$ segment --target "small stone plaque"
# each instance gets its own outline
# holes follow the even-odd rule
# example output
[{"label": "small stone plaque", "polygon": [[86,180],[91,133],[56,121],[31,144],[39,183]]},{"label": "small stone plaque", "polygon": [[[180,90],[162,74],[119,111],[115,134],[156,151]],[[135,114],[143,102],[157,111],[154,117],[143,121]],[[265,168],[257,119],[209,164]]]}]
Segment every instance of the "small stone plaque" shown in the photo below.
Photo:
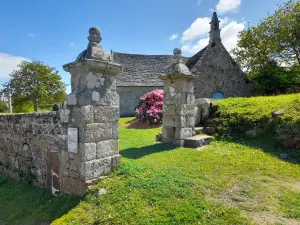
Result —
[{"label": "small stone plaque", "polygon": [[70,152],[77,153],[78,151],[78,130],[77,128],[73,128],[69,127],[68,130],[68,152]]}]

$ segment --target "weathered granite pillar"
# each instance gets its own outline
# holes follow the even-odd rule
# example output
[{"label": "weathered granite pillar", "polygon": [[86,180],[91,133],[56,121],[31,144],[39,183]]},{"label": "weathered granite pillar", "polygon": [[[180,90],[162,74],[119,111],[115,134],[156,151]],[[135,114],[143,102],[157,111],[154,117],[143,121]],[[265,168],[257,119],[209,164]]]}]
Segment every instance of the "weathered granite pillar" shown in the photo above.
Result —
[{"label": "weathered granite pillar", "polygon": [[[70,63],[63,66],[64,70],[71,73],[71,85],[72,91],[67,97],[62,115],[65,115],[68,126],[68,151],[61,155],[61,190],[66,193],[82,195],[86,192],[88,185],[111,172],[114,168],[120,164],[121,157],[119,154],[118,135],[119,105],[119,97],[116,91],[116,74],[120,72],[122,68],[119,64],[113,62],[112,56],[103,49],[101,45],[101,33],[99,28],[93,27],[89,29],[89,43],[87,49],[80,53],[75,62]],[[78,147],[76,150],[76,133],[78,129]]]},{"label": "weathered granite pillar", "polygon": [[162,142],[167,143],[174,144],[180,146],[184,146],[185,139],[194,135],[195,135],[194,127],[195,121],[195,108],[194,87],[193,80],[196,79],[196,76],[192,75],[182,60],[181,53],[181,49],[174,49],[174,57],[175,61],[174,64],[169,67],[166,72],[166,75],[160,76],[164,83],[163,121],[162,138]]}]

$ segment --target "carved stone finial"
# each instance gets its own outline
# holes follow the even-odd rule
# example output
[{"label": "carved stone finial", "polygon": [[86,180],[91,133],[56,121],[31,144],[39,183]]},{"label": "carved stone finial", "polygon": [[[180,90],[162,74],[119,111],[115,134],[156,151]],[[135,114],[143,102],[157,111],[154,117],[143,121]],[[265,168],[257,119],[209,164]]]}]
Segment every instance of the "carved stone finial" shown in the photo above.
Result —
[{"label": "carved stone finial", "polygon": [[96,60],[113,61],[113,59],[110,54],[103,49],[100,43],[102,39],[101,34],[101,30],[97,27],[91,27],[89,30],[89,35],[88,37],[89,43],[86,50],[85,50],[79,54],[76,60],[76,62],[87,60]]},{"label": "carved stone finial", "polygon": [[173,50],[174,58],[175,63],[183,63],[181,53],[182,55],[182,52],[180,48],[176,48]]},{"label": "carved stone finial", "polygon": [[174,56],[179,55],[183,54],[182,53],[181,49],[179,48],[175,48],[173,51]]},{"label": "carved stone finial", "polygon": [[95,27],[91,27],[89,30],[89,37],[88,35],[89,44],[95,43],[99,44],[100,43],[102,39],[101,34],[101,30],[99,28]]},{"label": "carved stone finial", "polygon": [[[167,68],[166,73],[167,76],[172,75],[180,76],[183,75],[191,75],[190,71],[189,70],[186,65],[185,65],[181,55],[182,52],[180,48],[175,48],[173,51],[174,56],[174,60],[172,65],[171,66]],[[162,77],[164,77],[163,75]]]}]

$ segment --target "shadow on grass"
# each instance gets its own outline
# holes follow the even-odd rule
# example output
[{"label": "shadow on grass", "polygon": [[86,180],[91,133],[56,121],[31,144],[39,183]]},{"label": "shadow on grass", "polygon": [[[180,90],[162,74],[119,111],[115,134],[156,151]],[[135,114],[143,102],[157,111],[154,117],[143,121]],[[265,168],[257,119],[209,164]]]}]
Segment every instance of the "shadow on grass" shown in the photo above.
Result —
[{"label": "shadow on grass", "polygon": [[265,152],[275,156],[282,160],[292,163],[296,164],[300,164],[300,152],[299,150],[291,149],[287,149],[283,148],[277,143],[272,138],[264,136],[253,137],[241,136],[236,136],[235,138],[225,139],[228,141],[237,143],[255,148],[257,148],[261,149]]},{"label": "shadow on grass", "polygon": [[80,202],[81,198],[73,196],[64,196],[56,197],[52,196],[49,190],[33,187],[26,183],[15,181],[10,179],[6,176],[0,174],[0,224],[3,225],[20,225],[18,224],[27,225],[50,224],[54,220],[60,217],[69,211],[73,208]]},{"label": "shadow on grass", "polygon": [[177,148],[177,146],[173,145],[165,144],[161,143],[157,143],[157,144],[152,145],[139,148],[129,148],[121,151],[120,153],[123,157],[132,159],[136,159],[152,154],[160,152],[173,150]]}]

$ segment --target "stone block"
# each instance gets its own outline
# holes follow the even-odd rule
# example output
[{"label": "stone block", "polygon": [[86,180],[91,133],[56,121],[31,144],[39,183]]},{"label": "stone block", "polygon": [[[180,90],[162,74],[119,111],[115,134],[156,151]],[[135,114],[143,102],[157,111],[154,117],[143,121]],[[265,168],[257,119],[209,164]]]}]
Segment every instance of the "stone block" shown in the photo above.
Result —
[{"label": "stone block", "polygon": [[77,105],[77,99],[75,94],[73,93],[72,93],[68,95],[67,98],[67,104],[70,105]]},{"label": "stone block", "polygon": [[97,178],[101,176],[107,175],[112,169],[112,157],[106,157],[108,158],[97,159],[86,162],[82,162],[81,165],[81,178],[85,180],[88,180]]},{"label": "stone block", "polygon": [[181,116],[179,115],[175,117],[175,127],[177,128],[181,128],[186,127],[186,120],[185,116]]},{"label": "stone block", "polygon": [[109,140],[98,142],[97,145],[97,158],[99,159],[104,158],[110,156],[117,155],[119,153],[119,149],[118,140],[111,139],[113,140]]},{"label": "stone block", "polygon": [[92,96],[92,91],[90,90],[85,90],[83,91],[77,92],[76,95],[78,99],[78,106],[93,105],[94,101],[93,103]]},{"label": "stone block", "polygon": [[185,126],[188,127],[194,127],[195,125],[195,116],[192,116],[188,115],[184,118],[186,118],[186,122]]},{"label": "stone block", "polygon": [[193,105],[194,108],[195,98],[193,93],[187,93],[186,96],[187,97],[186,104],[190,104]]},{"label": "stone block", "polygon": [[164,115],[168,115],[170,116],[175,115],[175,106],[173,105],[163,104],[163,111]]},{"label": "stone block", "polygon": [[116,155],[112,157],[111,158],[111,164],[112,170],[115,169],[121,165],[121,155],[117,154],[119,155]]},{"label": "stone block", "polygon": [[94,115],[93,110],[94,112],[94,107],[92,105],[88,105],[86,106],[82,106],[80,109],[81,114],[82,116],[82,120],[86,123],[94,123]]},{"label": "stone block", "polygon": [[81,158],[83,161],[87,161],[91,160],[96,159],[97,153],[97,144],[95,143],[80,143],[79,148],[79,152],[81,156]]},{"label": "stone block", "polygon": [[63,109],[65,110],[60,110],[59,113],[60,117],[60,121],[63,123],[67,123],[69,122],[69,118],[70,110],[68,109]]},{"label": "stone block", "polygon": [[82,196],[87,192],[87,186],[83,180],[78,179],[70,177],[65,176],[61,176],[60,181],[60,192],[61,190],[64,194],[65,193]]},{"label": "stone block", "polygon": [[175,138],[175,134],[176,128],[174,127],[168,127],[164,126],[162,130],[162,141],[165,142],[164,140],[170,140],[168,139],[173,140]]},{"label": "stone block", "polygon": [[94,103],[97,105],[108,106],[119,106],[119,96],[116,91],[110,91],[102,90],[98,93],[100,93],[100,100]]},{"label": "stone block", "polygon": [[170,127],[176,127],[176,123],[175,118],[174,116],[164,115],[163,120],[163,126]]},{"label": "stone block", "polygon": [[100,93],[96,91],[93,91],[92,94],[92,99],[95,103],[96,102],[100,101]]},{"label": "stone block", "polygon": [[176,129],[175,136],[176,139],[184,139],[190,137],[194,136],[193,135],[193,131],[194,132],[193,128],[182,128],[180,129]]},{"label": "stone block", "polygon": [[112,139],[114,139],[118,140],[119,138],[119,125],[118,120],[117,122],[113,122],[111,123],[112,133]]},{"label": "stone block", "polygon": [[189,148],[196,148],[204,146],[209,144],[212,139],[212,137],[210,136],[202,135],[199,135],[191,137],[185,139],[185,146]]},{"label": "stone block", "polygon": [[94,111],[94,118],[96,123],[100,123],[117,122],[119,119],[119,107],[117,106],[95,106]]},{"label": "stone block", "polygon": [[94,123],[90,124],[86,124],[81,134],[82,140],[83,138],[82,142],[88,143],[93,142],[91,143],[96,143],[100,141],[112,139],[112,127],[111,123]]}]

